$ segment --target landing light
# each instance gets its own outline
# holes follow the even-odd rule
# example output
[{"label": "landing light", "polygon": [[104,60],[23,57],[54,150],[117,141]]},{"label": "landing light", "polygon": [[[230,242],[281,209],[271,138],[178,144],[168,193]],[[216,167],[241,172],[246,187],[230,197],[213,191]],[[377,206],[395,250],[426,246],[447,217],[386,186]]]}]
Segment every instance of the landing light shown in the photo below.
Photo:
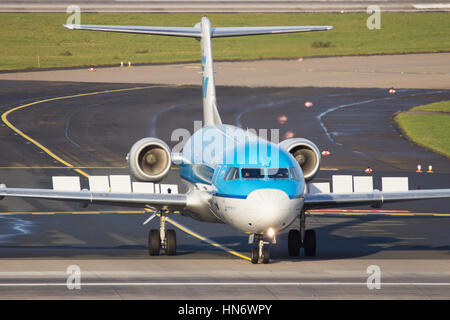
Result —
[{"label": "landing light", "polygon": [[267,232],[267,234],[269,237],[273,237],[275,234],[275,230],[273,228],[269,228]]}]

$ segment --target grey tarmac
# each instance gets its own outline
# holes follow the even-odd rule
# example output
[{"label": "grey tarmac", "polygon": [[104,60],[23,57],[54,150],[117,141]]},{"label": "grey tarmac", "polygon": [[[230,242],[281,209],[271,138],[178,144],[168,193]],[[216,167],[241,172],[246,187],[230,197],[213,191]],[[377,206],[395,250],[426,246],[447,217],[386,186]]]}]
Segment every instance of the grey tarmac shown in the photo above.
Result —
[{"label": "grey tarmac", "polygon": [[[333,1],[327,0],[289,1],[281,0],[276,1],[258,0],[248,0],[244,1],[232,0],[198,0],[194,1],[182,0],[162,0],[158,1],[144,0],[82,0],[77,2],[84,12],[140,12],[163,13],[183,13],[190,12],[213,13],[271,12],[283,13],[298,12],[366,12],[368,5],[379,5],[382,11],[402,12],[445,11],[450,10],[450,6],[444,3],[433,0],[422,0],[418,2],[407,0],[397,0],[393,1],[377,0],[370,1],[366,0],[341,0]],[[0,5],[0,12],[66,12],[66,8],[74,3],[70,0],[23,0],[19,1],[5,0]]]}]

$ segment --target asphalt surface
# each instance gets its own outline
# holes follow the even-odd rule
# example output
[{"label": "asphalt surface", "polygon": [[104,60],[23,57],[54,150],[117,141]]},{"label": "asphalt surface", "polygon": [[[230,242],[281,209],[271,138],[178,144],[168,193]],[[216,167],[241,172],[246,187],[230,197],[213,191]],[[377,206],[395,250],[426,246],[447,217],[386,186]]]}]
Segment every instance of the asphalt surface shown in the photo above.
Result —
[{"label": "asphalt surface", "polygon": [[[146,227],[141,224],[148,216],[128,209],[94,206],[84,209],[72,203],[5,198],[0,204],[0,212],[60,212],[52,215],[41,214],[0,215],[0,282],[12,285],[0,287],[1,298],[172,298],[181,299],[187,297],[227,299],[232,298],[399,298],[449,298],[450,217],[432,215],[432,213],[450,213],[450,201],[426,201],[385,206],[382,210],[408,210],[410,215],[310,215],[306,227],[315,229],[318,236],[318,255],[313,259],[287,257],[287,233],[279,235],[276,245],[271,245],[272,265],[255,266],[178,230],[178,256],[149,258],[146,249],[148,229],[157,227],[156,218]],[[332,174],[364,175],[364,168],[372,167],[376,188],[382,176],[409,176],[410,189],[450,187],[450,161],[446,158],[417,146],[402,137],[390,119],[394,113],[418,105],[450,99],[450,90],[402,89],[391,95],[387,89],[341,88],[248,88],[219,86],[217,90],[219,108],[223,122],[258,129],[279,128],[281,138],[289,131],[313,141],[323,150],[329,150],[331,155],[325,158],[316,181],[330,181]],[[170,137],[174,128],[185,128],[193,132],[193,120],[201,120],[201,90],[199,86],[146,85],[21,81],[0,81],[0,112],[46,99],[96,92],[106,92],[38,103],[11,112],[7,118],[16,127],[66,161],[90,174],[127,174],[125,155],[135,141],[145,136],[159,137],[173,146]],[[36,187],[51,188],[51,175],[77,175],[2,123],[0,130],[0,180],[11,187]],[[245,255],[251,250],[246,237],[226,225],[201,223],[176,215],[173,219],[195,231]],[[202,282],[260,282],[263,289],[251,285],[190,287],[183,283],[173,287],[155,290],[155,282],[190,281]],[[82,291],[69,291],[64,287],[65,269],[72,264],[81,265],[86,286]],[[376,292],[366,288],[367,266],[378,264],[391,284]],[[417,165],[433,165],[435,174],[415,173]],[[178,184],[177,171],[172,170],[165,182]],[[277,117],[283,113],[289,119],[285,125],[278,124]],[[31,282],[41,284],[34,287],[15,285]],[[305,108],[305,101],[313,101],[313,107]],[[87,179],[81,177],[82,186],[87,188]],[[315,282],[303,287],[296,282]],[[135,280],[142,285],[123,284]],[[273,281],[291,284],[274,286]],[[57,289],[48,283],[59,283]],[[87,211],[92,214],[71,214]],[[91,284],[100,280],[104,285]],[[329,282],[342,283],[325,286]],[[128,88],[135,90],[114,91]]]},{"label": "asphalt surface", "polygon": [[[182,0],[162,0],[158,1],[142,0],[99,0],[91,1],[84,0],[76,2],[84,12],[152,12],[157,13],[166,12],[198,12],[207,13],[214,12],[225,13],[250,12],[366,12],[368,5],[379,5],[382,11],[395,11],[399,12],[420,11],[444,11],[450,9],[447,3],[443,2],[438,3],[434,0],[423,0],[419,3],[409,0],[398,0],[392,1],[376,0],[372,1],[364,0],[345,0],[329,1],[325,0],[289,1],[280,0],[276,1],[252,0],[243,1],[229,0],[198,0],[194,1]],[[69,0],[22,0],[18,1],[6,0],[0,4],[0,12],[66,12],[66,8],[74,3]]]}]

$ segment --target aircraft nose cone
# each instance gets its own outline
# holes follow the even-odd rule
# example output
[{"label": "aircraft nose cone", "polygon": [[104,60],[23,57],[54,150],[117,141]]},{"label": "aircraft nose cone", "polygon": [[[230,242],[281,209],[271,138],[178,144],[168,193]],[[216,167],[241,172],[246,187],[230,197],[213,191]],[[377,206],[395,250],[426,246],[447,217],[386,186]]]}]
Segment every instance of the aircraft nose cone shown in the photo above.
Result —
[{"label": "aircraft nose cone", "polygon": [[276,189],[259,189],[252,192],[248,195],[247,199],[252,202],[262,204],[271,208],[275,208],[279,205],[284,201],[288,201],[289,197],[284,191]]},{"label": "aircraft nose cone", "polygon": [[293,202],[284,191],[276,189],[259,189],[250,193],[247,198],[248,208],[248,223],[253,232],[260,233],[264,232],[271,227],[277,230],[282,229],[291,223],[295,218],[297,214],[296,209],[299,205]]}]

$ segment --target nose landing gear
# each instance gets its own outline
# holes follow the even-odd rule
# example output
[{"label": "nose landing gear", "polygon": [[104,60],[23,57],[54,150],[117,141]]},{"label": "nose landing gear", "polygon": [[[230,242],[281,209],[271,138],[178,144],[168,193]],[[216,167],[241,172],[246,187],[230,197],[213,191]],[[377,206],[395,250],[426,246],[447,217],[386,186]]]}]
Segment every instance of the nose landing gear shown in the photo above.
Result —
[{"label": "nose landing gear", "polygon": [[269,247],[263,245],[268,244],[270,243],[263,240],[263,235],[261,234],[255,234],[254,239],[254,246],[252,249],[251,263],[256,264],[260,262],[264,264],[268,264],[270,260],[270,252]]}]

